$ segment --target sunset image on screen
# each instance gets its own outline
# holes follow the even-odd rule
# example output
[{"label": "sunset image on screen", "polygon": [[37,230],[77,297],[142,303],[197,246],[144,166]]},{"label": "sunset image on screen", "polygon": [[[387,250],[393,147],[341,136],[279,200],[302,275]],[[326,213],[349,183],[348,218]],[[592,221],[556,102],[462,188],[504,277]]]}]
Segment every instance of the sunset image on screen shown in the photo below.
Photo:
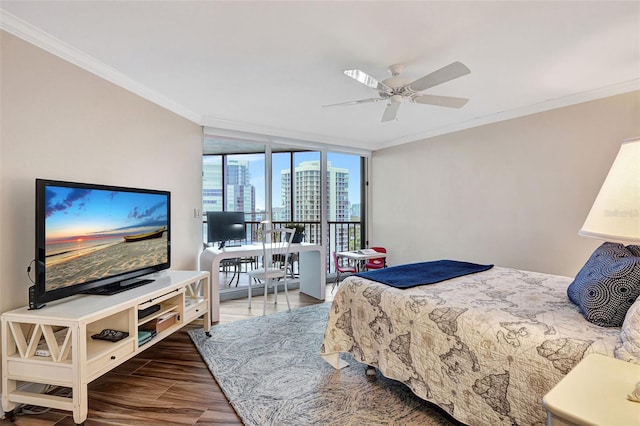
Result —
[{"label": "sunset image on screen", "polygon": [[45,233],[46,237],[46,252],[45,271],[48,290],[95,280],[167,262],[168,203],[167,196],[160,194],[73,188],[61,186],[48,186],[45,194],[46,208]]}]

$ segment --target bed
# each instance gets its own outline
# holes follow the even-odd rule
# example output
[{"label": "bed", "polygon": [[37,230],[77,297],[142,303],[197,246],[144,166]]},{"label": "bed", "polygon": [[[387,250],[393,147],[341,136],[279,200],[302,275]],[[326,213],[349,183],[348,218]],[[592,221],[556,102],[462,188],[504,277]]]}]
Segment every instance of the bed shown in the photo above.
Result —
[{"label": "bed", "polygon": [[613,357],[620,333],[620,327],[601,327],[586,321],[577,306],[566,297],[571,278],[498,267],[486,271],[408,289],[399,289],[357,276],[346,277],[337,291],[330,312],[320,354],[337,369],[346,364],[340,353],[349,353],[358,361],[376,367],[384,376],[404,383],[418,396],[441,407],[457,420],[469,425],[508,424],[532,425],[545,423],[545,413],[541,404],[543,396],[587,354],[598,353]]}]

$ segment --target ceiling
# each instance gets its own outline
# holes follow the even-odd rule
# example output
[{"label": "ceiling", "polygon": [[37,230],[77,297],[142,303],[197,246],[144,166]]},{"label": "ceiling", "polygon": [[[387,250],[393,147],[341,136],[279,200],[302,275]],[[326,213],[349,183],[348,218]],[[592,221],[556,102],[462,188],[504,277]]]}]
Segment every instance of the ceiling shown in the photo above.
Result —
[{"label": "ceiling", "polygon": [[[25,1],[1,0],[2,28],[202,125],[223,130],[271,135],[273,140],[300,140],[374,150],[519,116],[640,89],[640,1],[374,1],[282,1]],[[398,63],[406,65],[402,75],[412,81],[455,61],[463,62],[472,73],[424,91],[428,94],[470,98],[460,110],[403,102],[396,121],[380,123],[386,101],[328,108],[323,105],[376,97],[377,92],[342,74],[344,69],[360,69],[380,81],[388,77],[387,66]]]}]

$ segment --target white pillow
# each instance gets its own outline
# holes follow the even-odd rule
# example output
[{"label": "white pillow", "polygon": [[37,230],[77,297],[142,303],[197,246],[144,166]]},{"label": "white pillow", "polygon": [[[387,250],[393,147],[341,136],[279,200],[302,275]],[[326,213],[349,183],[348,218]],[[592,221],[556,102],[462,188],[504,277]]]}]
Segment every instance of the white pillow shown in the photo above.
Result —
[{"label": "white pillow", "polygon": [[616,358],[637,364],[640,364],[640,296],[631,306],[627,312],[622,326],[618,343],[616,346],[615,353]]}]

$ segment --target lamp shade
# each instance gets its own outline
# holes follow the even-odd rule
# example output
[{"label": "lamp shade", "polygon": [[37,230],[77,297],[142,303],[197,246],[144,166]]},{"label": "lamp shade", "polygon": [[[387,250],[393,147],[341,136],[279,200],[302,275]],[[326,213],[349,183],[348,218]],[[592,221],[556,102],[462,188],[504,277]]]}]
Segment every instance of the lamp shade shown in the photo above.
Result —
[{"label": "lamp shade", "polygon": [[597,238],[609,241],[630,244],[640,244],[640,137],[624,141],[607,176],[579,234],[585,236]]}]

